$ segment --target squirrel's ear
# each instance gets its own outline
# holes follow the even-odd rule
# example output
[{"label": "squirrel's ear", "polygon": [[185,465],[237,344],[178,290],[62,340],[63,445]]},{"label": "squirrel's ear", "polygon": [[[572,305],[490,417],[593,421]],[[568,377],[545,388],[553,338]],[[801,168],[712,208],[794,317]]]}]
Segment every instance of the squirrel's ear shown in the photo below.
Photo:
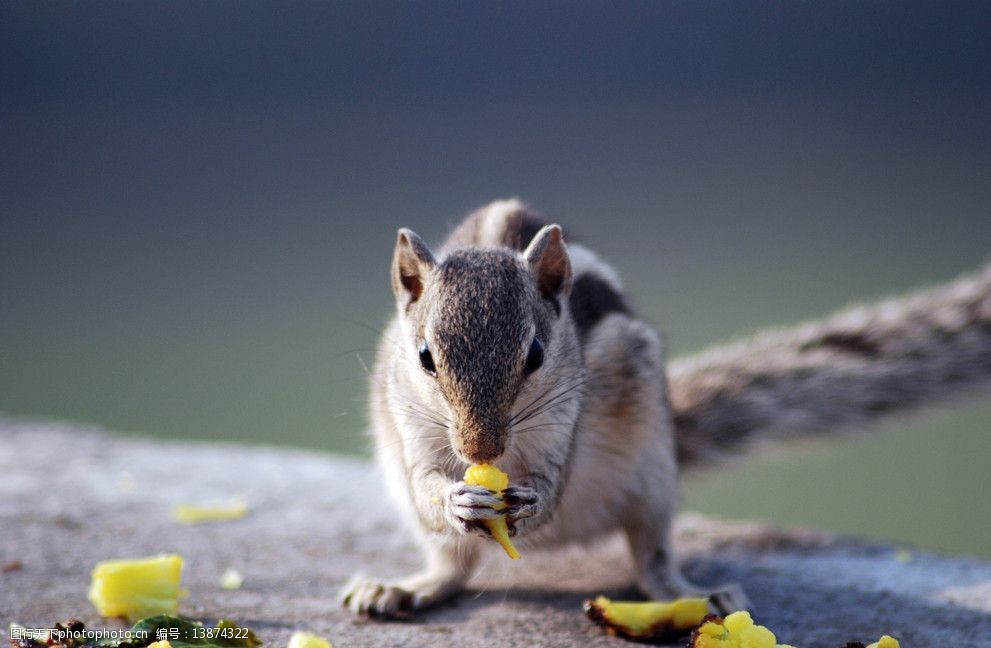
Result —
[{"label": "squirrel's ear", "polygon": [[553,300],[560,294],[566,295],[570,293],[571,285],[571,266],[560,225],[545,225],[536,235],[523,253],[527,264],[536,281],[538,289],[544,298]]},{"label": "squirrel's ear", "polygon": [[416,301],[423,293],[425,275],[432,270],[436,263],[433,255],[426,243],[415,233],[411,229],[402,228],[398,231],[391,272],[392,286],[397,299],[407,305]]}]

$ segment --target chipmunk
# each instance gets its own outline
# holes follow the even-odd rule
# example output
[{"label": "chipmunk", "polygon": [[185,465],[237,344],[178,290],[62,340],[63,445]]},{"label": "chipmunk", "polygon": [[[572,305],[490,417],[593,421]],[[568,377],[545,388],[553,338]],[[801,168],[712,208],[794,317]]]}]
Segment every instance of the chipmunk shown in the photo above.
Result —
[{"label": "chipmunk", "polygon": [[[409,229],[399,229],[390,275],[398,311],[381,338],[371,378],[371,418],[377,457],[426,557],[423,572],[388,583],[358,575],[342,590],[343,605],[357,613],[385,617],[413,613],[457,595],[470,576],[488,535],[480,521],[503,515],[523,547],[556,547],[571,541],[585,542],[620,529],[628,540],[640,591],[653,600],[702,595],[722,614],[748,607],[744,593],[736,584],[703,590],[684,579],[672,554],[671,525],[679,503],[679,473],[737,451],[756,440],[822,432],[864,423],[884,414],[956,392],[963,386],[991,378],[991,267],[937,290],[841,313],[823,322],[771,333],[676,364],[667,374],[661,337],[633,314],[616,271],[517,200],[495,202],[464,219],[436,254]],[[501,500],[486,489],[462,482],[467,464],[494,463],[512,479]]]}]

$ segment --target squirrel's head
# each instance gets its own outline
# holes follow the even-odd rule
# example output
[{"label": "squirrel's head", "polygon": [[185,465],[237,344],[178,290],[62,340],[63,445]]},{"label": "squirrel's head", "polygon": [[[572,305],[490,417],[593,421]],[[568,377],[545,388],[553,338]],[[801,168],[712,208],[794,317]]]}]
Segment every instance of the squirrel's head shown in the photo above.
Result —
[{"label": "squirrel's head", "polygon": [[493,462],[505,452],[515,425],[534,424],[540,404],[546,404],[580,372],[580,354],[567,308],[571,285],[571,265],[560,226],[550,225],[541,229],[522,253],[505,248],[468,248],[453,251],[438,261],[421,238],[408,229],[399,229],[392,267],[392,283],[402,328],[398,368],[418,392],[418,407],[425,405],[434,413],[442,413],[453,450],[468,463]]}]

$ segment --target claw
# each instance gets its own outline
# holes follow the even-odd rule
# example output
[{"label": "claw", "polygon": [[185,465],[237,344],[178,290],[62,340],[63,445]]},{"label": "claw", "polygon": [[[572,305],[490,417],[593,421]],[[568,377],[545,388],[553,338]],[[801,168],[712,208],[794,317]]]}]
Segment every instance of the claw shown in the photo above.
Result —
[{"label": "claw", "polygon": [[513,525],[519,520],[529,518],[535,516],[539,510],[539,494],[533,489],[525,487],[509,487],[504,492],[504,499],[506,503],[506,507],[503,512],[505,513],[508,523],[512,530]]},{"label": "claw", "polygon": [[533,489],[525,487],[515,487],[511,486],[503,491],[503,500],[506,504],[508,509],[514,506],[520,506],[536,504],[539,498],[537,491]]},{"label": "claw", "polygon": [[434,605],[453,595],[459,590],[462,581],[458,579],[451,580],[442,578],[429,574],[420,574],[394,583],[381,582],[358,575],[354,576],[345,587],[341,594],[341,602],[345,608],[356,614],[374,619],[409,619],[417,612]]}]

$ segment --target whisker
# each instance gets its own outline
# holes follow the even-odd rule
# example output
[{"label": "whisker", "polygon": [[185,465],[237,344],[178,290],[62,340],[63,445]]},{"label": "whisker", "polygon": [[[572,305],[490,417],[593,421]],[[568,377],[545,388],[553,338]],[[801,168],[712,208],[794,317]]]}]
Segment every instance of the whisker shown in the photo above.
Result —
[{"label": "whisker", "polygon": [[529,426],[522,429],[513,429],[512,433],[516,435],[524,434],[543,429],[557,429],[568,426],[564,423],[553,422],[551,423],[542,423]]},{"label": "whisker", "polygon": [[524,422],[542,414],[560,404],[562,399],[573,391],[583,386],[589,381],[583,377],[573,384],[568,385],[560,391],[553,395],[544,402],[535,407],[524,415],[515,419],[512,423],[514,425]]},{"label": "whisker", "polygon": [[575,378],[574,374],[563,374],[553,381],[550,386],[519,411],[511,417],[510,424],[518,422],[519,418],[527,413],[533,407],[538,406],[539,402],[551,392],[559,387],[566,382]]}]

